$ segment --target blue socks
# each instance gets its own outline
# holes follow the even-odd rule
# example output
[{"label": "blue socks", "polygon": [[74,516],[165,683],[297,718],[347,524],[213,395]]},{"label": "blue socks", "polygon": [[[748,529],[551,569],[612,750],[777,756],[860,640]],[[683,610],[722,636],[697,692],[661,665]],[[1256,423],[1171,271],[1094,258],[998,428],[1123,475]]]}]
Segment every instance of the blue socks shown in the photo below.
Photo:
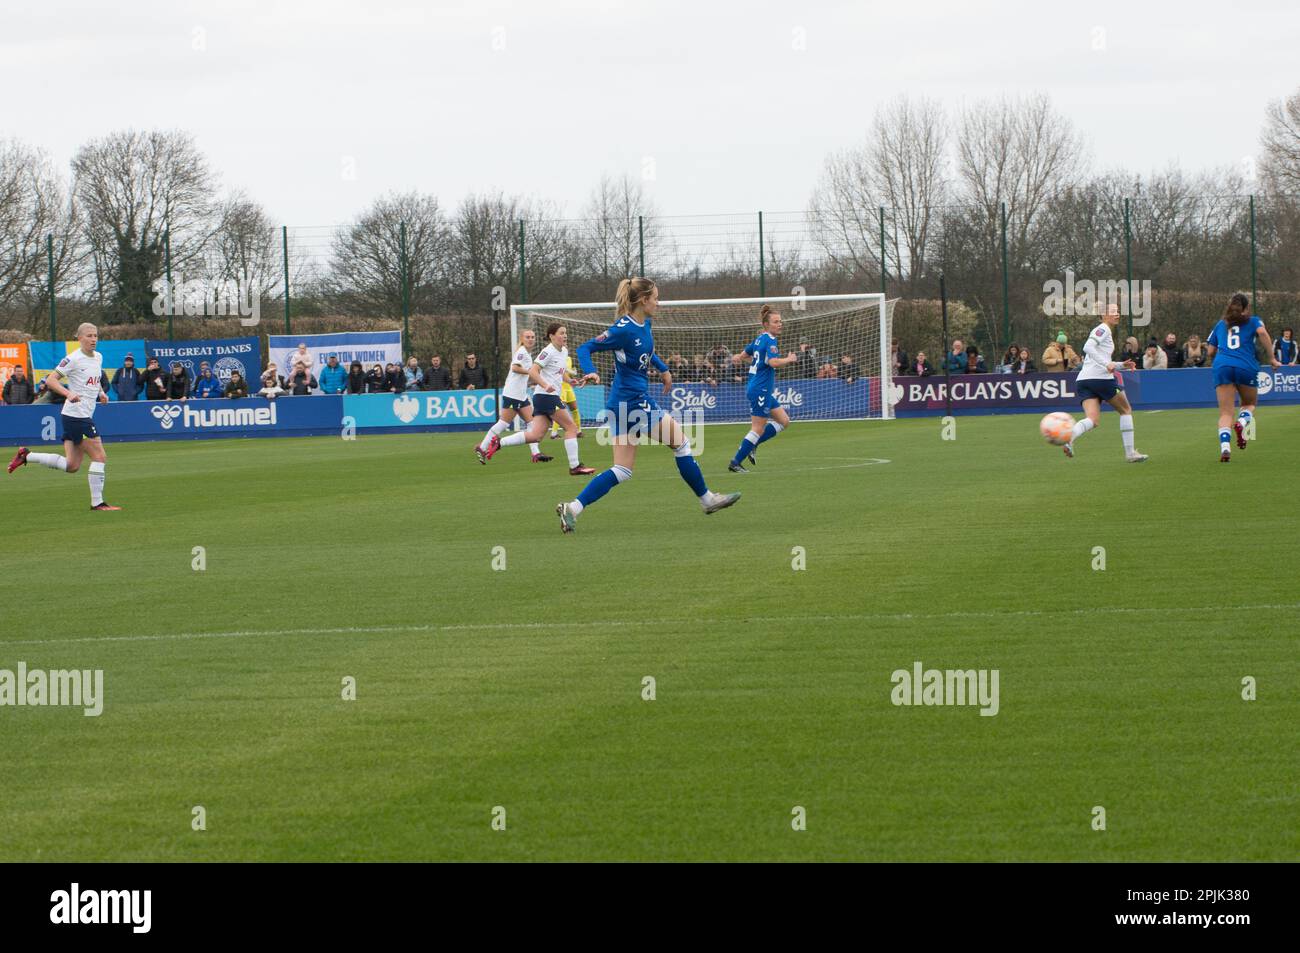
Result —
[{"label": "blue socks", "polygon": [[706,483],[698,464],[689,451],[690,445],[687,441],[675,454],[675,461],[681,477],[690,487],[697,497],[703,497],[708,491]]},{"label": "blue socks", "polygon": [[747,432],[740,444],[739,448],[734,457],[732,463],[738,466],[745,457],[751,453],[753,449],[762,438],[751,430]]},{"label": "blue socks", "polygon": [[605,495],[620,482],[615,471],[611,468],[600,473],[591,479],[578,496],[578,500],[585,507],[590,505]]},{"label": "blue socks", "polygon": [[757,442],[760,444],[774,438],[783,428],[775,423],[769,422],[766,426],[763,433]]}]

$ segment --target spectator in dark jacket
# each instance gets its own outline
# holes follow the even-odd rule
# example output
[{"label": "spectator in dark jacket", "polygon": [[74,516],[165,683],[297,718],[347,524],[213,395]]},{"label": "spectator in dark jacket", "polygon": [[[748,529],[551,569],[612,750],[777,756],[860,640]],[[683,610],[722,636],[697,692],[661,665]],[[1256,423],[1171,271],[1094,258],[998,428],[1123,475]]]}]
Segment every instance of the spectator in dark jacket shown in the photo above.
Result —
[{"label": "spectator in dark jacket", "polygon": [[386,389],[386,376],[383,367],[379,364],[375,364],[371,371],[366,376],[366,393],[383,393]]},{"label": "spectator in dark jacket", "polygon": [[366,375],[359,361],[355,360],[350,364],[346,383],[346,393],[351,394],[361,394],[366,392]]},{"label": "spectator in dark jacket", "polygon": [[229,381],[225,388],[224,396],[228,398],[242,398],[248,396],[248,387],[247,382],[238,370],[232,370]]},{"label": "spectator in dark jacket", "polygon": [[458,388],[463,389],[485,389],[488,385],[486,370],[479,365],[475,354],[469,352],[466,356],[464,367],[462,366],[458,379]]},{"label": "spectator in dark jacket", "polygon": [[1136,337],[1130,336],[1125,339],[1124,346],[1121,352],[1119,362],[1133,361],[1136,368],[1141,368],[1143,364],[1143,351]]},{"label": "spectator in dark jacket", "polygon": [[143,375],[145,395],[145,400],[164,400],[167,396],[167,384],[165,372],[160,366],[157,358],[150,356],[147,360],[147,365]]},{"label": "spectator in dark jacket", "polygon": [[165,397],[170,400],[185,400],[189,397],[191,384],[183,366],[180,361],[172,362],[171,373],[165,377],[166,392]]},{"label": "spectator in dark jacket", "polygon": [[912,370],[909,366],[909,360],[907,354],[896,341],[892,344],[891,357],[892,375],[901,376],[911,374]]},{"label": "spectator in dark jacket", "polygon": [[304,364],[296,364],[294,373],[286,385],[291,395],[298,396],[311,395],[318,386],[317,379]]},{"label": "spectator in dark jacket", "polygon": [[449,369],[443,366],[440,355],[434,355],[431,359],[431,363],[429,367],[424,373],[423,389],[432,391],[453,389],[453,383]]},{"label": "spectator in dark jacket", "polygon": [[1167,358],[1167,368],[1171,369],[1184,367],[1183,354],[1177,342],[1177,335],[1171,331],[1165,338],[1164,343],[1160,346]]},{"label": "spectator in dark jacket", "polygon": [[35,393],[31,380],[25,373],[24,365],[15,365],[12,374],[6,382],[3,389],[3,404],[22,405],[32,403]]},{"label": "spectator in dark jacket", "polygon": [[1011,364],[1011,372],[1017,374],[1036,373],[1036,367],[1035,363],[1032,359],[1031,354],[1028,348],[1023,347],[1018,350],[1018,354]]},{"label": "spectator in dark jacket", "polygon": [[389,363],[385,368],[384,391],[391,393],[401,393],[405,391],[407,380],[404,370],[399,364]]},{"label": "spectator in dark jacket", "polygon": [[144,376],[135,365],[133,355],[129,353],[124,357],[122,366],[114,376],[110,386],[119,401],[134,401],[139,399],[144,389]]},{"label": "spectator in dark jacket", "polygon": [[986,367],[983,357],[980,355],[976,346],[972,344],[966,348],[966,361],[964,372],[969,374],[976,373],[986,373]]},{"label": "spectator in dark jacket", "polygon": [[219,378],[214,375],[208,362],[202,362],[199,375],[194,382],[192,395],[197,399],[209,399],[223,396],[224,389]]},{"label": "spectator in dark jacket", "polygon": [[1198,335],[1191,335],[1187,340],[1182,352],[1182,366],[1189,368],[1204,367],[1208,356],[1207,348],[1202,343]]},{"label": "spectator in dark jacket", "polygon": [[919,351],[914,360],[910,362],[904,373],[917,376],[930,376],[933,372],[932,366],[928,360],[924,351]]}]

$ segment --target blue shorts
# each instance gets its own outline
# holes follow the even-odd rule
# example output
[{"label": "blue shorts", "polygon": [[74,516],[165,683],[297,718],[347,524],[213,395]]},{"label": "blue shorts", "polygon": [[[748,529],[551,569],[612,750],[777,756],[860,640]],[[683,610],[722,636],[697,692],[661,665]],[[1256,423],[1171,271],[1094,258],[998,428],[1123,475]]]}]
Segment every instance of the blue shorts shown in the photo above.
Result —
[{"label": "blue shorts", "polygon": [[564,405],[559,395],[537,392],[532,397],[533,414],[538,415],[552,416]]},{"label": "blue shorts", "polygon": [[526,399],[522,400],[502,395],[502,409],[512,409],[518,411],[530,406],[530,402]]},{"label": "blue shorts", "polygon": [[79,445],[83,439],[95,439],[99,437],[92,418],[82,418],[61,414],[63,429],[63,441],[70,441],[75,445]]},{"label": "blue shorts", "polygon": [[1088,399],[1097,399],[1103,402],[1107,402],[1114,398],[1120,388],[1115,379],[1113,377],[1106,379],[1076,380],[1076,395],[1081,402]]},{"label": "blue shorts", "polygon": [[769,416],[771,412],[784,406],[775,397],[772,391],[760,391],[762,392],[747,393],[752,416],[765,418]]},{"label": "blue shorts", "polygon": [[1250,370],[1233,364],[1214,364],[1213,369],[1213,379],[1215,387],[1226,385],[1232,385],[1252,387],[1258,387],[1258,371]]},{"label": "blue shorts", "polygon": [[653,399],[646,394],[616,403],[611,401],[606,407],[607,419],[611,435],[635,437],[653,433],[664,414]]}]

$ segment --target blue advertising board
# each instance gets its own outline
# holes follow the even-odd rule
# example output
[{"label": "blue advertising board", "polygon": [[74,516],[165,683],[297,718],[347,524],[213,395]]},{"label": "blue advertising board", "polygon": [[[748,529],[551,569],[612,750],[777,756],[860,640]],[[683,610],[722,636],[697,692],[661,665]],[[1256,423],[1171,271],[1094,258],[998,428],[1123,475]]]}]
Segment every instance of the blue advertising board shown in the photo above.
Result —
[{"label": "blue advertising board", "polygon": [[[949,405],[954,413],[979,414],[1015,413],[1077,408],[1079,403],[1075,390],[1075,373],[1042,373],[1022,375],[996,374],[913,377],[894,377],[890,392],[895,414],[900,417],[946,414]],[[1212,368],[1187,368],[1121,372],[1126,394],[1136,410],[1217,407]],[[1276,369],[1262,368],[1257,377],[1260,404],[1300,403],[1300,365]],[[950,405],[947,389],[951,386]]]}]

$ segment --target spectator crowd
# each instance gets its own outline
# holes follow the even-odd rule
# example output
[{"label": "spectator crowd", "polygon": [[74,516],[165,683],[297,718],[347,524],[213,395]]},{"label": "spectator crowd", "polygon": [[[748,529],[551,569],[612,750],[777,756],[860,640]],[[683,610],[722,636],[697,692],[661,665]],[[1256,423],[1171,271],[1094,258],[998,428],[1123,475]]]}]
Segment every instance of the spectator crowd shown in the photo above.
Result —
[{"label": "spectator crowd", "polygon": [[[101,380],[102,389],[120,401],[243,398],[252,393],[269,398],[321,394],[332,395],[487,389],[492,383],[475,353],[468,353],[456,376],[437,354],[423,367],[415,354],[402,363],[375,364],[368,370],[357,360],[344,367],[335,353],[327,356],[325,365],[318,369],[305,341],[290,354],[285,370],[270,361],[253,390],[237,369],[224,383],[204,360],[193,378],[178,360],[164,370],[156,357],[147,357],[144,371],[137,368],[133,354],[126,354],[121,367]],[[1077,370],[1082,359],[1069,342],[1065,332],[1060,332],[1035,361],[1029,347],[1011,344],[991,370],[975,345],[954,339],[950,352],[936,366],[922,350],[911,356],[896,342],[892,345],[892,369],[895,376],[929,376],[946,372],[952,374],[1066,372]],[[1207,346],[1198,335],[1190,335],[1181,345],[1172,331],[1162,338],[1152,337],[1143,347],[1135,336],[1126,337],[1117,359],[1147,370],[1208,366]],[[716,386],[721,382],[744,384],[748,370],[723,343],[688,358],[674,351],[666,361],[675,381]],[[822,355],[805,340],[796,349],[798,376],[853,381],[861,375],[852,354]],[[62,400],[17,364],[3,386],[0,403],[14,405],[45,402],[58,403]],[[1284,365],[1300,364],[1300,349],[1292,328],[1285,328],[1275,341],[1273,354]]]},{"label": "spectator crowd", "polygon": [[[411,355],[405,363],[374,364],[368,371],[358,360],[344,368],[336,354],[329,354],[324,365],[315,369],[315,361],[304,341],[290,355],[283,370],[272,360],[252,386],[259,388],[250,392],[250,384],[237,369],[223,382],[206,360],[192,377],[182,363],[174,360],[165,370],[155,357],[147,357],[145,369],[139,370],[131,353],[124,355],[122,366],[112,373],[107,367],[101,381],[102,389],[119,401],[185,401],[190,399],[241,398],[252,394],[272,398],[284,395],[398,393],[415,390],[485,389],[491,386],[486,369],[479,364],[476,353],[467,354],[458,375],[454,377],[439,355],[434,355],[426,368],[421,366],[418,356]],[[3,387],[0,403],[16,405],[45,402],[62,403],[62,399],[45,388],[43,380],[32,380],[21,365],[16,365]]]},{"label": "spectator crowd", "polygon": [[[1082,358],[1070,344],[1066,332],[1060,332],[1035,362],[1029,348],[1013,344],[1008,347],[1000,362],[990,369],[975,345],[968,345],[961,339],[953,340],[951,351],[936,369],[921,350],[914,359],[896,342],[892,349],[893,374],[897,376],[929,376],[936,373],[965,374],[993,372],[1019,374],[1039,372],[1072,372],[1079,368]],[[1180,344],[1177,335],[1171,332],[1160,339],[1152,336],[1144,347],[1133,335],[1126,338],[1116,360],[1120,362],[1132,361],[1137,369],[1152,370],[1204,367],[1210,364],[1206,343],[1195,333]],[[1285,328],[1274,344],[1274,355],[1283,366],[1300,364],[1300,351],[1292,328]]]}]

